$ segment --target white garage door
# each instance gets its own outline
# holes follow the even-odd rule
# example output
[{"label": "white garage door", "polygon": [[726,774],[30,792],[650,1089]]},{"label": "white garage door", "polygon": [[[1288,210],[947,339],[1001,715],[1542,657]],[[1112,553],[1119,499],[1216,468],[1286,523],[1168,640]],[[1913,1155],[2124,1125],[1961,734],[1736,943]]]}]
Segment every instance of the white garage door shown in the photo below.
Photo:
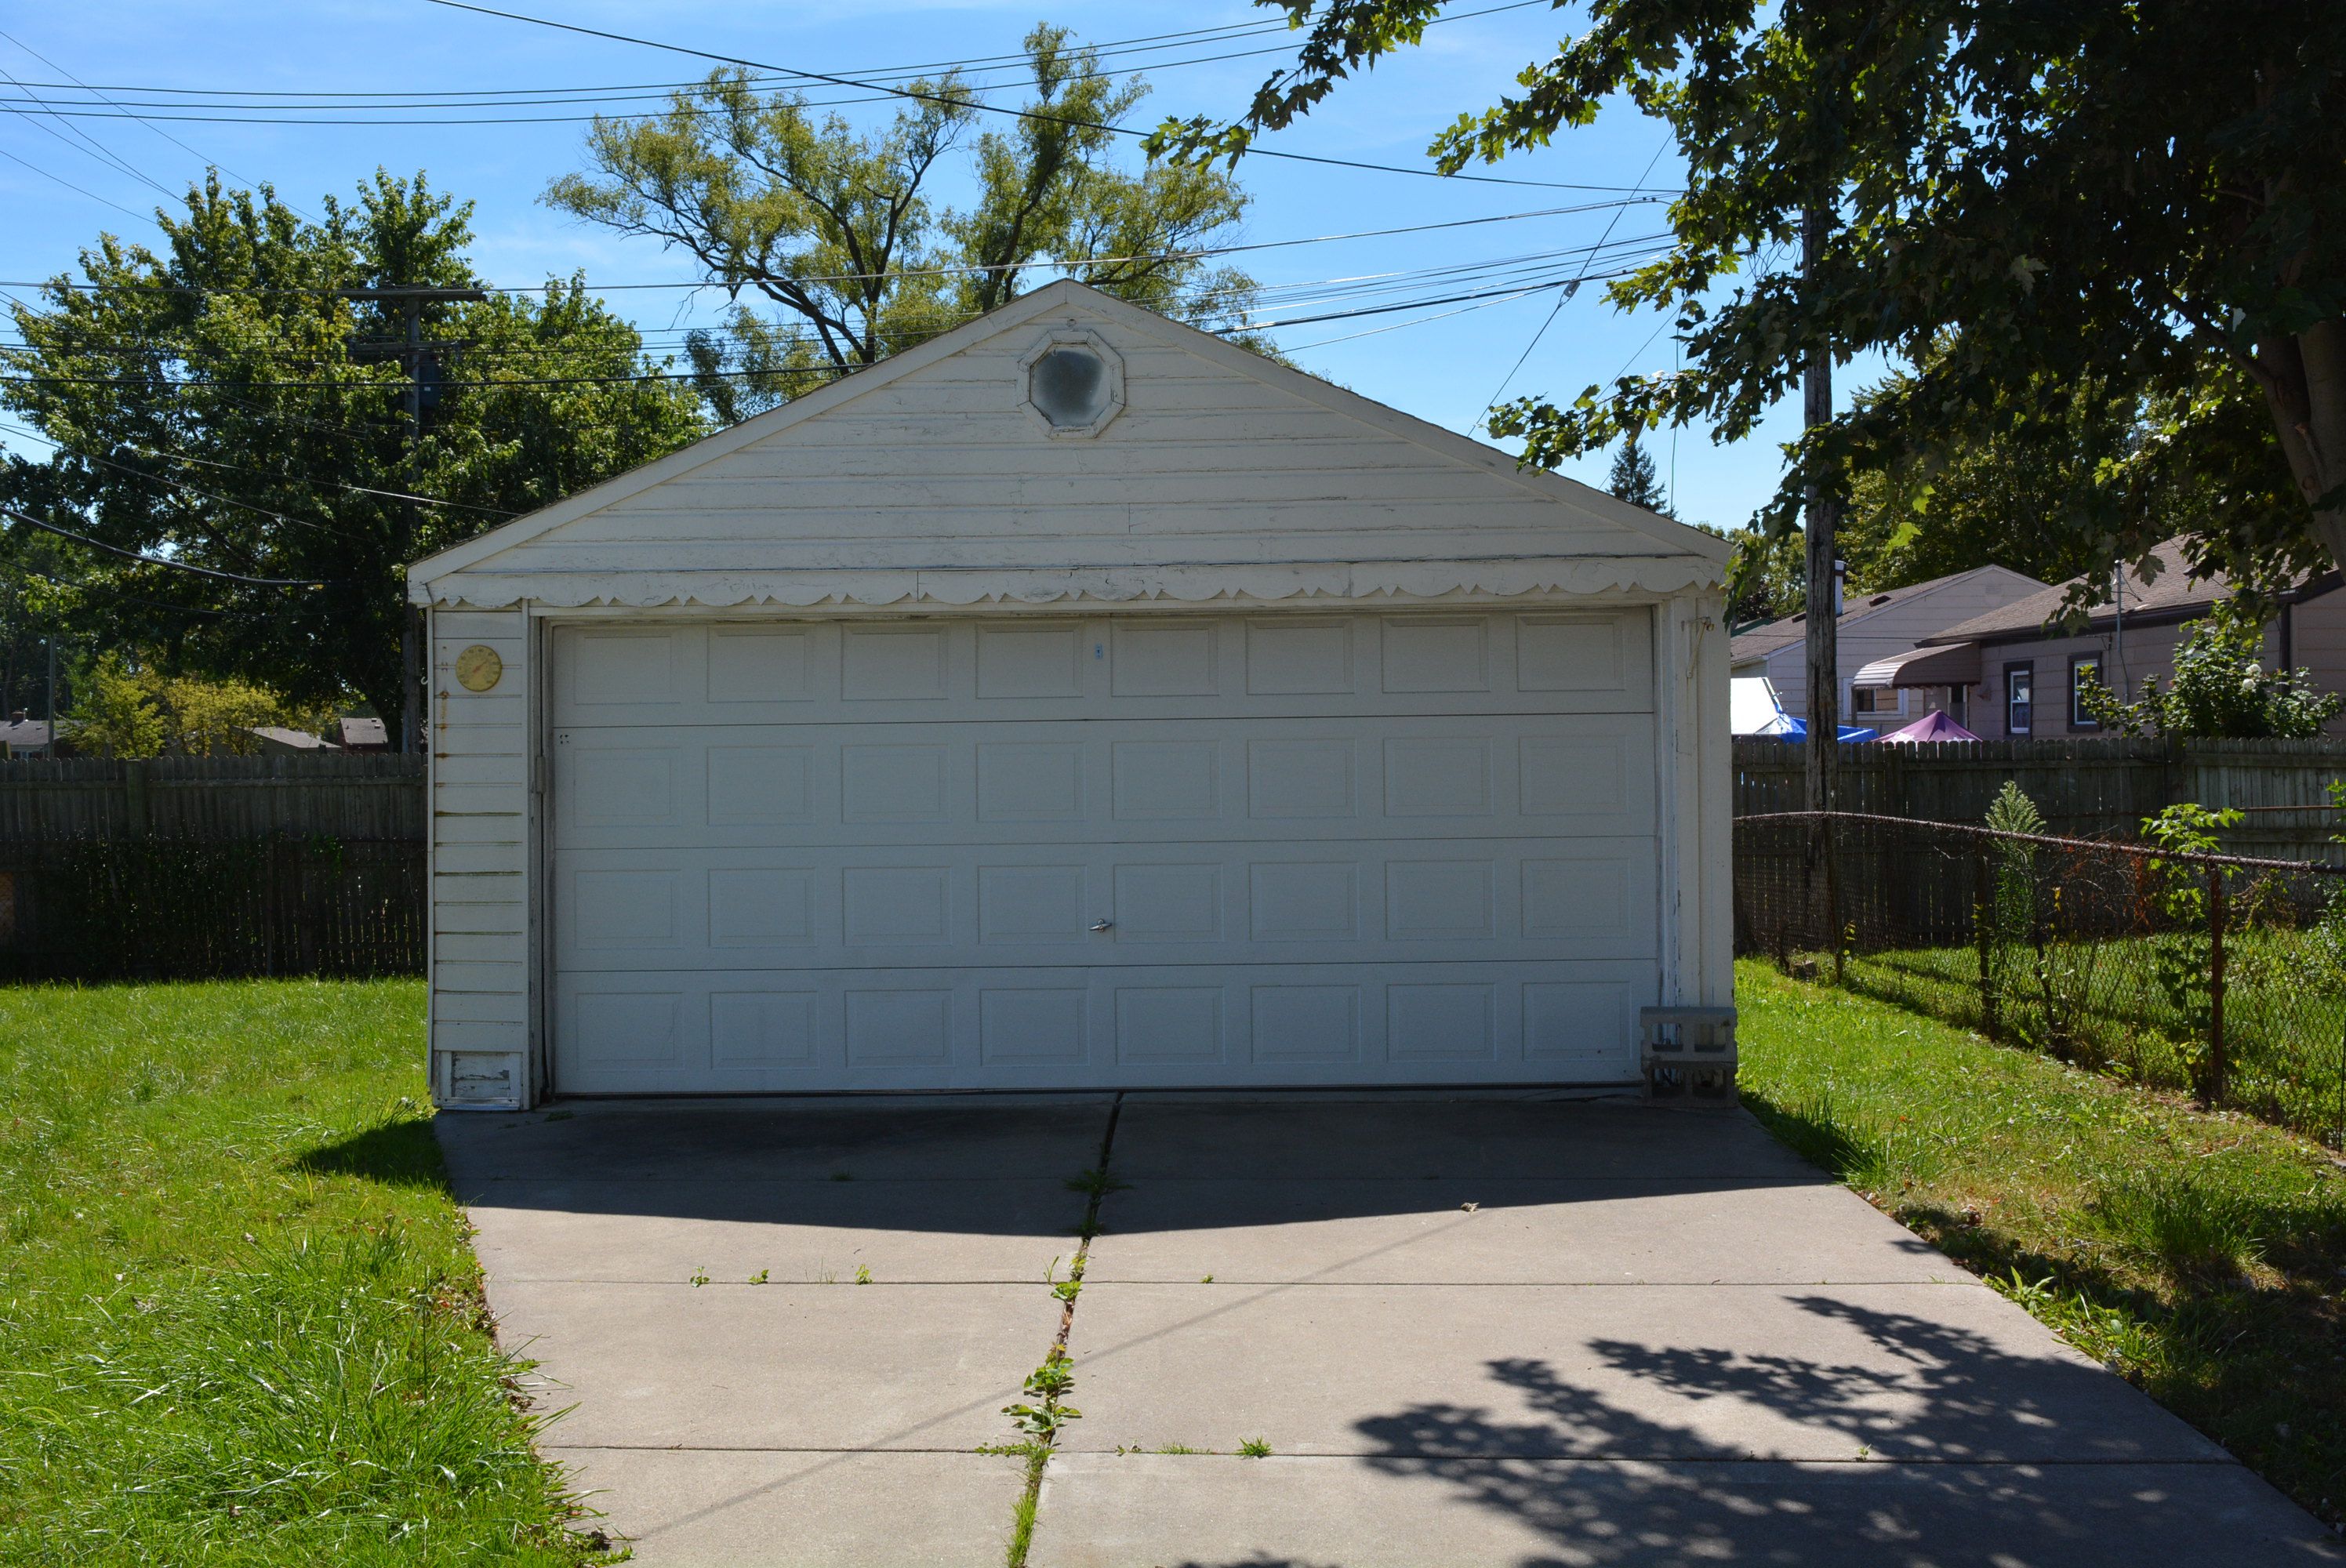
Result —
[{"label": "white garage door", "polygon": [[1650,616],[1622,614],[1315,615],[567,625],[555,636],[555,1086],[567,1093],[892,1088],[1602,1082],[1633,1076],[1635,1009],[1657,999],[1659,929]]}]

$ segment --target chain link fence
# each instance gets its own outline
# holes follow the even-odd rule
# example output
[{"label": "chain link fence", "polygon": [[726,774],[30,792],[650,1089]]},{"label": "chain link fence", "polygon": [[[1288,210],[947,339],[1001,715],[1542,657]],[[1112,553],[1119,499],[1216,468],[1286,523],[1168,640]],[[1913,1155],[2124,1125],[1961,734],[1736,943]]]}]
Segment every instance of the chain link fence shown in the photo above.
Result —
[{"label": "chain link fence", "polygon": [[2136,844],[2058,838],[1858,813],[1795,812],[1741,817],[1735,823],[1735,921],[1738,954],[1770,958],[1790,972],[1825,980],[2086,1067],[2247,1112],[2346,1147],[2346,866],[2175,851]]}]

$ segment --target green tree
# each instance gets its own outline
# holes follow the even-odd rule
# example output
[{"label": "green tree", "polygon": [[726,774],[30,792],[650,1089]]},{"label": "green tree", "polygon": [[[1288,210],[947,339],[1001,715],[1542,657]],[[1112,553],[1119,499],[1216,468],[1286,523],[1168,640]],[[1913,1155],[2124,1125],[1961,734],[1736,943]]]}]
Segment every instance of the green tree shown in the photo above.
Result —
[{"label": "green tree", "polygon": [[423,337],[464,344],[443,359],[419,448],[410,456],[404,366],[385,349],[403,330],[395,306],[344,299],[340,291],[399,285],[478,286],[467,259],[470,209],[425,184],[378,174],[348,206],[330,197],[314,224],[280,203],[272,191],[224,191],[215,178],[189,194],[184,214],[158,213],[160,250],[105,235],[80,257],[83,281],[59,277],[12,311],[25,347],[0,351],[4,401],[59,448],[46,463],[13,458],[0,478],[0,498],[96,545],[44,536],[55,550],[54,603],[84,647],[145,649],[163,668],[252,681],[301,704],[361,697],[398,725],[405,564],[686,443],[701,430],[691,392],[652,373],[633,329],[570,281],[531,294],[424,308]]},{"label": "green tree", "polygon": [[318,734],[332,718],[331,708],[289,703],[281,695],[243,679],[168,675],[150,660],[107,652],[89,661],[79,674],[80,698],[70,734],[76,749],[110,757],[144,758],[163,755],[256,754],[262,747],[252,728],[270,725]]},{"label": "green tree", "polygon": [[[1609,286],[1617,306],[1669,311],[1688,351],[1684,372],[1591,387],[1576,402],[1525,398],[1497,412],[1491,428],[1525,438],[1528,461],[1550,465],[1656,424],[1701,423],[1737,441],[1798,383],[1810,358],[1881,351],[1914,363],[1912,381],[1805,435],[1764,518],[1777,533],[1790,526],[1809,482],[1834,492],[2029,385],[2129,387],[2161,411],[2137,468],[2181,467],[2235,489],[2239,502],[2199,543],[2202,562],[2259,576],[2346,562],[2346,8],[2324,0],[1982,6],[1954,0],[1904,5],[1707,5],[1693,0],[1593,0],[1585,30],[1521,72],[1515,90],[1439,136],[1431,151],[1445,170],[1538,147],[1624,101],[1668,124],[1687,172],[1669,254]],[[1304,38],[1234,125],[1168,120],[1153,144],[1191,158],[1241,154],[1252,136],[1305,116],[1345,77],[1419,40],[1437,0],[1274,0]],[[2096,566],[2147,555],[2159,523],[2139,512],[2114,533],[2086,532]],[[2290,475],[2289,507],[2259,506],[2253,483],[2278,449]],[[2260,461],[2236,418],[2242,405],[2263,407]],[[1803,212],[1818,213],[1813,269],[1801,272]]]},{"label": "green tree", "polygon": [[[1852,475],[1839,540],[1853,591],[1877,592],[1993,563],[2047,582],[2061,582],[2096,567],[2096,538],[2114,536],[2126,527],[2128,498],[2108,481],[2108,466],[2126,461],[2138,439],[2139,401],[2091,381],[2057,388],[2038,379],[1999,398],[1987,412],[1934,432],[1927,443]],[[1861,403],[1906,395],[1914,378],[1898,372],[1860,396]],[[2180,496],[2169,493],[2161,502],[2172,534],[2188,525]]]},{"label": "green tree", "polygon": [[2346,697],[2315,689],[2310,670],[2269,671],[2264,667],[2264,622],[2251,600],[2237,598],[2225,601],[2186,629],[2175,654],[2172,679],[2163,690],[2155,676],[2145,679],[2141,699],[2127,705],[2096,682],[2085,687],[2083,700],[2096,722],[2114,733],[2187,738],[2300,738],[2319,736],[2327,723],[2346,709]]},{"label": "green tree", "polygon": [[1606,488],[1614,497],[1665,516],[1675,517],[1676,514],[1661,484],[1652,457],[1645,451],[1634,433],[1626,437],[1613,458]]},{"label": "green tree", "polygon": [[[976,94],[954,74],[909,84],[913,100],[882,128],[865,134],[837,115],[817,118],[801,94],[760,94],[746,71],[726,68],[672,97],[666,114],[653,118],[597,118],[586,140],[590,170],[555,179],[544,197],[551,206],[607,228],[683,249],[733,303],[721,331],[691,333],[688,346],[702,392],[719,420],[730,423],[842,372],[867,365],[1009,300],[1035,270],[1060,270],[1135,302],[1263,348],[1239,330],[1258,291],[1250,277],[1198,254],[1230,231],[1249,200],[1230,176],[1192,165],[1152,165],[1136,175],[1115,166],[1116,126],[1128,117],[1148,90],[1139,77],[1120,80],[1101,71],[1096,50],[1073,46],[1067,29],[1040,25],[1025,39],[1034,94],[1007,128],[974,136]],[[944,169],[965,167],[977,192],[967,209],[939,207],[931,190]]]},{"label": "green tree", "polygon": [[1732,629],[1774,620],[1801,611],[1805,602],[1806,563],[1803,539],[1798,531],[1776,536],[1750,526],[1722,534],[1736,548],[1727,574],[1728,621]]}]

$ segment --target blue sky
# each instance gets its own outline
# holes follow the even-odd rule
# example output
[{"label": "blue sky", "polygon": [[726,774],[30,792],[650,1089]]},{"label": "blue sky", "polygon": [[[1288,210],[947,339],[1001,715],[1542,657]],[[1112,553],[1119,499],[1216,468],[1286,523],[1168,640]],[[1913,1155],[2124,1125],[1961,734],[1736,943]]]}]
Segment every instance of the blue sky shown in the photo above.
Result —
[{"label": "blue sky", "polygon": [[[578,224],[538,201],[549,178],[579,167],[584,123],[394,125],[417,114],[322,112],[296,125],[0,115],[0,278],[22,282],[65,271],[101,229],[148,240],[157,184],[177,192],[215,161],[237,182],[270,181],[298,208],[351,188],[378,167],[413,174],[475,202],[476,266],[496,283],[526,284],[584,269],[590,286],[690,280],[688,259]],[[16,10],[0,39],[0,70],[21,84],[86,82],[141,113],[289,117],[275,107],[165,109],[151,87],[275,93],[381,95],[613,87],[685,81],[707,67],[682,56],[402,0],[199,5],[115,2]],[[1675,345],[1659,317],[1620,315],[1592,286],[1556,309],[1556,291],[1285,329],[1275,336],[1304,368],[1440,424],[1468,431],[1553,311],[1555,314],[1508,390],[1570,396],[1592,381],[1672,368]],[[810,70],[850,75],[1009,53],[1038,19],[1102,42],[1268,20],[1244,3],[1001,5],[981,0],[810,0],[785,6],[583,0],[502,0],[509,9]],[[1422,168],[1427,141],[1462,110],[1490,103],[1525,63],[1547,52],[1572,19],[1535,5],[1449,21],[1266,146]],[[1456,182],[1250,158],[1239,172],[1255,199],[1243,239],[1278,240],[1566,207],[1604,198],[1561,188]],[[1661,231],[1659,209],[1633,207],[1259,251],[1239,260],[1300,315],[1334,307],[1307,305],[1331,280],[1527,256]],[[1695,429],[1651,446],[1685,517],[1739,525],[1774,487],[1796,411],[1784,405],[1753,440],[1722,448]],[[1658,126],[1625,108],[1541,151],[1480,171],[1516,178],[1620,187],[1674,184],[1679,175]],[[1207,59],[1288,44],[1275,33],[1230,40],[1150,45],[1129,55],[1155,87],[1137,123],[1170,112],[1226,115],[1242,105],[1280,55]],[[714,296],[627,289],[612,302],[661,340],[712,312]],[[596,102],[455,111],[484,116],[577,116],[626,107],[605,97]],[[1465,290],[1419,280],[1393,297],[1421,299]],[[887,104],[840,111],[877,125]],[[1568,470],[1601,483],[1601,455]],[[1482,11],[1504,0],[1454,0],[1453,12]],[[991,101],[1020,101],[1009,84]]]}]

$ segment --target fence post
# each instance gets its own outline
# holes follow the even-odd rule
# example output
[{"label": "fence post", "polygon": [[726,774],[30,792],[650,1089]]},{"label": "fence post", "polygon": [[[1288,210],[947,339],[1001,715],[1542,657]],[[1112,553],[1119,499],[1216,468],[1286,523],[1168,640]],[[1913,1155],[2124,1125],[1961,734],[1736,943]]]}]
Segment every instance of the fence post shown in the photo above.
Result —
[{"label": "fence post", "polygon": [[2208,919],[2210,941],[2209,962],[2209,1026],[2208,1082],[2208,1100],[2210,1106],[2220,1105],[2227,1097],[2228,1084],[2224,1011],[2226,982],[2225,928],[2227,915],[2222,866],[2208,866]]},{"label": "fence post", "polygon": [[1997,1007],[1992,964],[1994,907],[1993,878],[1988,853],[1983,849],[1974,852],[1974,938],[1977,950],[1981,999],[1982,1033],[1994,1040],[1998,1034]]},{"label": "fence post", "polygon": [[1838,987],[1845,986],[1845,949],[1837,871],[1840,855],[1838,830],[1841,825],[1837,816],[1829,812],[1825,818],[1824,837],[1825,849],[1824,884],[1827,919],[1827,937],[1832,959],[1834,985]]}]

